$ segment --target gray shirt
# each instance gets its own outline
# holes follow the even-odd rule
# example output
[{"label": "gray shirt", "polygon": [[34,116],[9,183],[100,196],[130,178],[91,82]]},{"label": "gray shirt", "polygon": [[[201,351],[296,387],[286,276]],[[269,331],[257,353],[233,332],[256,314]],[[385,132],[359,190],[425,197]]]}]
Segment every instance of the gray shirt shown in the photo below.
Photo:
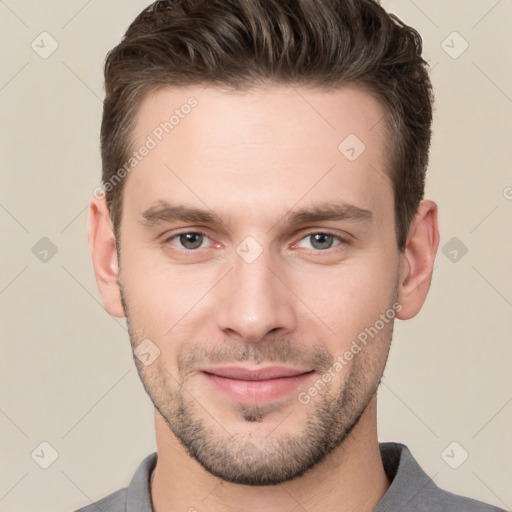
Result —
[{"label": "gray shirt", "polygon": [[[388,442],[379,444],[384,468],[391,482],[389,488],[373,512],[505,512],[504,510],[487,504],[440,489],[421,468],[405,444]],[[75,512],[153,512],[151,505],[149,486],[149,479],[157,460],[157,451],[146,457],[139,465],[128,487],[119,490]]]}]

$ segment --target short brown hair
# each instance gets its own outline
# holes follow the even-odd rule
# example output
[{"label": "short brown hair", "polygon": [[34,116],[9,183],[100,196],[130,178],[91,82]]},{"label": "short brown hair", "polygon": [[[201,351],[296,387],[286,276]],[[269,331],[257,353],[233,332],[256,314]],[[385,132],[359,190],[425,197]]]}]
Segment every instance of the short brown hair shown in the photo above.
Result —
[{"label": "short brown hair", "polygon": [[[132,139],[136,114],[147,93],[163,87],[213,84],[234,90],[247,89],[265,83],[312,86],[321,89],[331,89],[353,84],[375,96],[386,109],[385,125],[389,140],[389,158],[385,168],[393,187],[397,244],[400,251],[404,249],[410,224],[423,197],[431,134],[433,95],[426,62],[422,58],[422,40],[418,32],[384,10],[376,0],[159,0],[144,9],[131,24],[121,42],[107,54],[105,65],[105,96],[101,132],[102,182],[107,184],[128,159],[134,143]],[[106,198],[117,239],[121,221],[123,180],[106,192]]]}]

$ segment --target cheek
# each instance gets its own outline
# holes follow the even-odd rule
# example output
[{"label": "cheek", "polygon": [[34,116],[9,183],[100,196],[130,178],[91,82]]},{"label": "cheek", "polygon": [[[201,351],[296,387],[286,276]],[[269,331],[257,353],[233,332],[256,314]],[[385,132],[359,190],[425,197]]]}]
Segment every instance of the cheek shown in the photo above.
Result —
[{"label": "cheek", "polygon": [[362,257],[358,260],[348,260],[336,267],[319,268],[309,272],[297,270],[290,277],[294,285],[293,290],[312,311],[332,329],[337,337],[346,338],[371,325],[390,307],[396,278],[396,274],[393,266],[377,258]]},{"label": "cheek", "polygon": [[216,277],[214,268],[172,265],[163,260],[152,258],[150,253],[144,259],[144,250],[132,248],[131,256],[122,261],[122,279],[125,296],[129,306],[131,319],[138,332],[149,338],[153,337],[158,340],[170,339],[180,332],[190,328],[190,324],[195,321],[206,303],[203,299],[211,289]]},{"label": "cheek", "polygon": [[[303,262],[281,267],[278,272],[290,288],[289,300],[302,320],[299,330],[320,329],[328,336],[334,335],[337,341],[348,341],[362,330],[372,325],[390,306],[396,276],[393,255],[385,252],[384,247],[376,247],[348,255],[346,259],[335,265],[316,264]],[[157,339],[180,339],[184,335],[198,330],[200,323],[204,329],[215,316],[216,301],[207,295],[213,290],[213,297],[218,290],[215,285],[225,272],[225,268],[213,263],[178,265],[170,263],[153,249],[127,245],[122,263],[123,282],[132,317],[137,326],[142,328],[148,338],[153,336]]]}]

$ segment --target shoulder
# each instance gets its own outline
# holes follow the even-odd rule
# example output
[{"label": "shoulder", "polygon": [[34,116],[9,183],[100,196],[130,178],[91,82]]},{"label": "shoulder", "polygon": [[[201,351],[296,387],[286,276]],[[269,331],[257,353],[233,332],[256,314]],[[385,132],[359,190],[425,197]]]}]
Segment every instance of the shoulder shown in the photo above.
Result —
[{"label": "shoulder", "polygon": [[74,512],[125,512],[126,504],[126,494],[127,490],[128,489],[124,488],[112,493],[97,501],[79,509]]},{"label": "shoulder", "polygon": [[424,492],[420,492],[417,498],[417,502],[422,507],[417,510],[432,512],[505,512],[504,510],[495,506],[464,496],[456,494],[440,488],[434,484],[429,489],[425,488]]},{"label": "shoulder", "polygon": [[399,443],[381,443],[380,447],[383,464],[391,484],[375,512],[390,512],[400,506],[409,511],[420,512],[505,512],[505,510],[471,498],[453,493],[438,487],[434,481],[424,472],[406,445]]},{"label": "shoulder", "polygon": [[136,470],[128,487],[123,488],[116,491],[95,502],[74,511],[75,512],[125,512],[128,510],[138,510],[151,511],[151,502],[149,484],[150,475],[156,465],[157,459],[157,452],[153,452],[147,456],[140,463]]}]

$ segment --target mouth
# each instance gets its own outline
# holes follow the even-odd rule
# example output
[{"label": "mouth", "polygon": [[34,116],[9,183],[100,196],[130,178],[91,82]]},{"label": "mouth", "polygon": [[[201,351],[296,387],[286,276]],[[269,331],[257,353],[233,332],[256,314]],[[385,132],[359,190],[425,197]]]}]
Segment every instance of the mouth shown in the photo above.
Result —
[{"label": "mouth", "polygon": [[309,379],[316,372],[312,370],[280,366],[274,366],[263,368],[253,369],[237,366],[225,366],[223,367],[212,367],[202,369],[202,373],[208,381],[212,389],[223,394],[237,403],[256,403],[261,404],[271,402],[279,398],[287,396]]}]

